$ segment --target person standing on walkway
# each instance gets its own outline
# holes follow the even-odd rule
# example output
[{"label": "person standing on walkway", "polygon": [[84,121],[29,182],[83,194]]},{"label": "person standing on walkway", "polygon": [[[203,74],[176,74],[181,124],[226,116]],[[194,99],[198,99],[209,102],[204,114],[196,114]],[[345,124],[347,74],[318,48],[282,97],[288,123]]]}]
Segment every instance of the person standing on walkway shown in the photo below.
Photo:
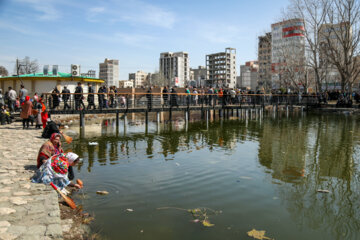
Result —
[{"label": "person standing on walkway", "polygon": [[68,87],[66,86],[64,86],[64,87],[61,93],[62,93],[62,99],[64,103],[64,110],[68,109],[66,108],[71,109],[71,107],[68,103],[68,102],[70,98],[70,90],[66,88]]},{"label": "person standing on walkway", "polygon": [[54,89],[55,90],[53,90],[51,95],[52,99],[52,109],[56,109],[59,105],[60,102],[59,97],[60,92],[59,91],[56,86]]},{"label": "person standing on walkway", "polygon": [[83,99],[83,94],[82,96],[83,90],[83,89],[81,85],[81,82],[78,82],[78,85],[75,90],[75,109],[77,110],[81,110],[80,106],[81,104],[83,108],[81,109],[85,109],[85,106],[82,99]]},{"label": "person standing on walkway", "polygon": [[165,106],[168,106],[168,90],[166,86],[165,86],[162,91],[163,103]]},{"label": "person standing on walkway", "polygon": [[179,107],[178,103],[177,102],[177,93],[174,87],[172,88],[170,94],[171,92],[170,101],[170,106],[172,107],[176,106]]},{"label": "person standing on walkway", "polygon": [[29,90],[25,89],[24,85],[21,85],[21,89],[19,91],[20,103],[22,106],[22,102],[23,104],[26,100],[25,99],[27,95],[28,97],[28,91]]},{"label": "person standing on walkway", "polygon": [[29,96],[26,96],[25,101],[21,106],[22,112],[21,110],[20,116],[23,120],[23,129],[25,129],[25,124],[27,129],[29,128],[30,117],[32,114],[32,104]]},{"label": "person standing on walkway", "polygon": [[149,88],[146,95],[147,100],[147,104],[148,110],[151,110],[152,108],[152,87],[149,87]]},{"label": "person standing on walkway", "polygon": [[98,90],[98,102],[99,106],[98,106],[100,110],[103,108],[104,97],[103,92],[103,87],[100,87]]},{"label": "person standing on walkway", "polygon": [[88,83],[88,94],[87,99],[88,103],[87,110],[89,110],[92,106],[95,111],[96,108],[94,102],[94,91],[95,93],[94,89],[90,83]]},{"label": "person standing on walkway", "polygon": [[0,104],[3,105],[4,105],[4,95],[2,93],[2,89],[0,89]]},{"label": "person standing on walkway", "polygon": [[12,87],[7,88],[9,89],[8,94],[8,106],[10,110],[11,113],[15,111],[15,106],[17,95],[16,91],[12,89]]}]

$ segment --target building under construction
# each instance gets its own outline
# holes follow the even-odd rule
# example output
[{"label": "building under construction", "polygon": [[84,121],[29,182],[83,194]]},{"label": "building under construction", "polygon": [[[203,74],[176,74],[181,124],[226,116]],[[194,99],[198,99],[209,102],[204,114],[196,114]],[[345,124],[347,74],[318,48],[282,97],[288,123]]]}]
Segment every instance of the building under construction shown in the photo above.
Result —
[{"label": "building under construction", "polygon": [[206,56],[206,64],[208,71],[207,85],[214,87],[227,87],[234,88],[236,85],[236,78],[237,74],[236,69],[236,48],[225,48],[225,52],[221,52],[212,54]]}]

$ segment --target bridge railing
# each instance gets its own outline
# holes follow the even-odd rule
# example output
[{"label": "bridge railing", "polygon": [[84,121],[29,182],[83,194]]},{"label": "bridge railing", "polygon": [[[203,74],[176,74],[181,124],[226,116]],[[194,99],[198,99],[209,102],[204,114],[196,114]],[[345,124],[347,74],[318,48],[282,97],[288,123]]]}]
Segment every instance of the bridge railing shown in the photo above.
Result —
[{"label": "bridge railing", "polygon": [[144,108],[150,110],[154,108],[198,107],[229,107],[234,106],[238,107],[247,106],[254,106],[284,105],[291,106],[296,105],[305,106],[318,104],[318,98],[316,95],[278,94],[229,94],[221,95],[217,94],[193,93],[68,93],[64,94],[44,93],[43,98],[48,109],[55,110],[80,110],[103,109],[124,109]]}]

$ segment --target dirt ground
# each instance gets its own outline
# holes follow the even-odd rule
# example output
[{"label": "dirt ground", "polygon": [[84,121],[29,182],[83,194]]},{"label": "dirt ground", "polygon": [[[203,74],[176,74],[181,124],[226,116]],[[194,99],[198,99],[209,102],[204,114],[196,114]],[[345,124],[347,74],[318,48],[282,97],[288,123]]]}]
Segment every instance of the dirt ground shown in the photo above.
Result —
[{"label": "dirt ground", "polygon": [[[65,240],[99,240],[100,236],[97,234],[92,232],[90,227],[90,223],[95,220],[94,217],[84,211],[83,210],[81,205],[77,205],[77,209],[71,209],[65,202],[62,198],[59,198],[60,215],[61,219],[61,223],[63,230],[63,236]],[[69,191],[73,191],[73,189],[68,189]],[[68,196],[71,197],[71,194]]]}]

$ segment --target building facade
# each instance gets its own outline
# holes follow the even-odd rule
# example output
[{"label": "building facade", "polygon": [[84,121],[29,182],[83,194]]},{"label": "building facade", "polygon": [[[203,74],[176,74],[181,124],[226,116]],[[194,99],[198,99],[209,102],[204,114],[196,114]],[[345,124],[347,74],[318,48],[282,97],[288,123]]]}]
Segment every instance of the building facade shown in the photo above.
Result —
[{"label": "building facade", "polygon": [[105,81],[106,85],[110,87],[110,86],[114,86],[118,87],[119,85],[119,61],[117,60],[110,60],[106,58],[104,62],[99,64],[99,78]]},{"label": "building facade", "polygon": [[133,88],[134,86],[134,81],[132,80],[120,80],[119,83],[119,88]]},{"label": "building facade", "polygon": [[264,34],[264,36],[259,36],[258,49],[258,62],[259,66],[258,77],[258,86],[261,88],[267,89],[271,89],[272,85],[271,82],[271,45],[272,38],[271,36],[271,32]]},{"label": "building facade", "polygon": [[236,78],[237,74],[236,67],[236,48],[225,48],[225,52],[221,52],[207,55],[206,58],[206,65],[208,72],[207,76],[206,85],[216,87],[227,87],[234,88],[236,85]]},{"label": "building facade", "polygon": [[[321,73],[324,77],[324,81],[323,83],[322,90],[330,90],[334,89],[341,90],[341,77],[339,72],[335,65],[333,65],[330,57],[327,56],[331,55],[330,49],[334,49],[338,54],[333,55],[335,58],[340,57],[343,59],[345,58],[345,53],[342,47],[342,45],[339,39],[346,39],[347,32],[347,28],[349,28],[349,23],[341,23],[337,24],[325,24],[321,25],[319,32],[318,38],[320,45],[319,64],[321,69]],[[352,29],[350,26],[350,39],[352,39]],[[349,58],[351,49],[349,49],[348,56]]]},{"label": "building facade", "polygon": [[197,87],[204,86],[207,78],[207,68],[204,66],[198,66],[198,68],[190,68],[191,75],[190,76],[190,80],[193,84],[191,85]]},{"label": "building facade", "polygon": [[160,54],[160,63],[159,61],[160,68],[159,70],[162,75],[167,83],[166,85],[172,86],[183,87],[189,82],[190,78],[189,56],[187,52],[165,52]]},{"label": "building facade", "polygon": [[284,86],[284,82],[289,81],[289,72],[297,70],[300,75],[302,68],[303,70],[305,57],[304,21],[303,19],[292,19],[272,24],[271,27],[272,28],[271,35],[271,61],[272,83],[272,88],[288,87]]},{"label": "building facade", "polygon": [[246,89],[254,91],[256,91],[258,87],[258,74],[259,66],[257,61],[248,61],[250,62],[246,62],[245,65],[241,65],[240,68],[240,73],[241,71],[240,78],[240,86],[242,89]]},{"label": "building facade", "polygon": [[145,72],[140,70],[135,73],[130,73],[129,76],[129,80],[133,81],[134,83],[134,87],[137,88],[146,87],[150,85],[150,73]]}]

